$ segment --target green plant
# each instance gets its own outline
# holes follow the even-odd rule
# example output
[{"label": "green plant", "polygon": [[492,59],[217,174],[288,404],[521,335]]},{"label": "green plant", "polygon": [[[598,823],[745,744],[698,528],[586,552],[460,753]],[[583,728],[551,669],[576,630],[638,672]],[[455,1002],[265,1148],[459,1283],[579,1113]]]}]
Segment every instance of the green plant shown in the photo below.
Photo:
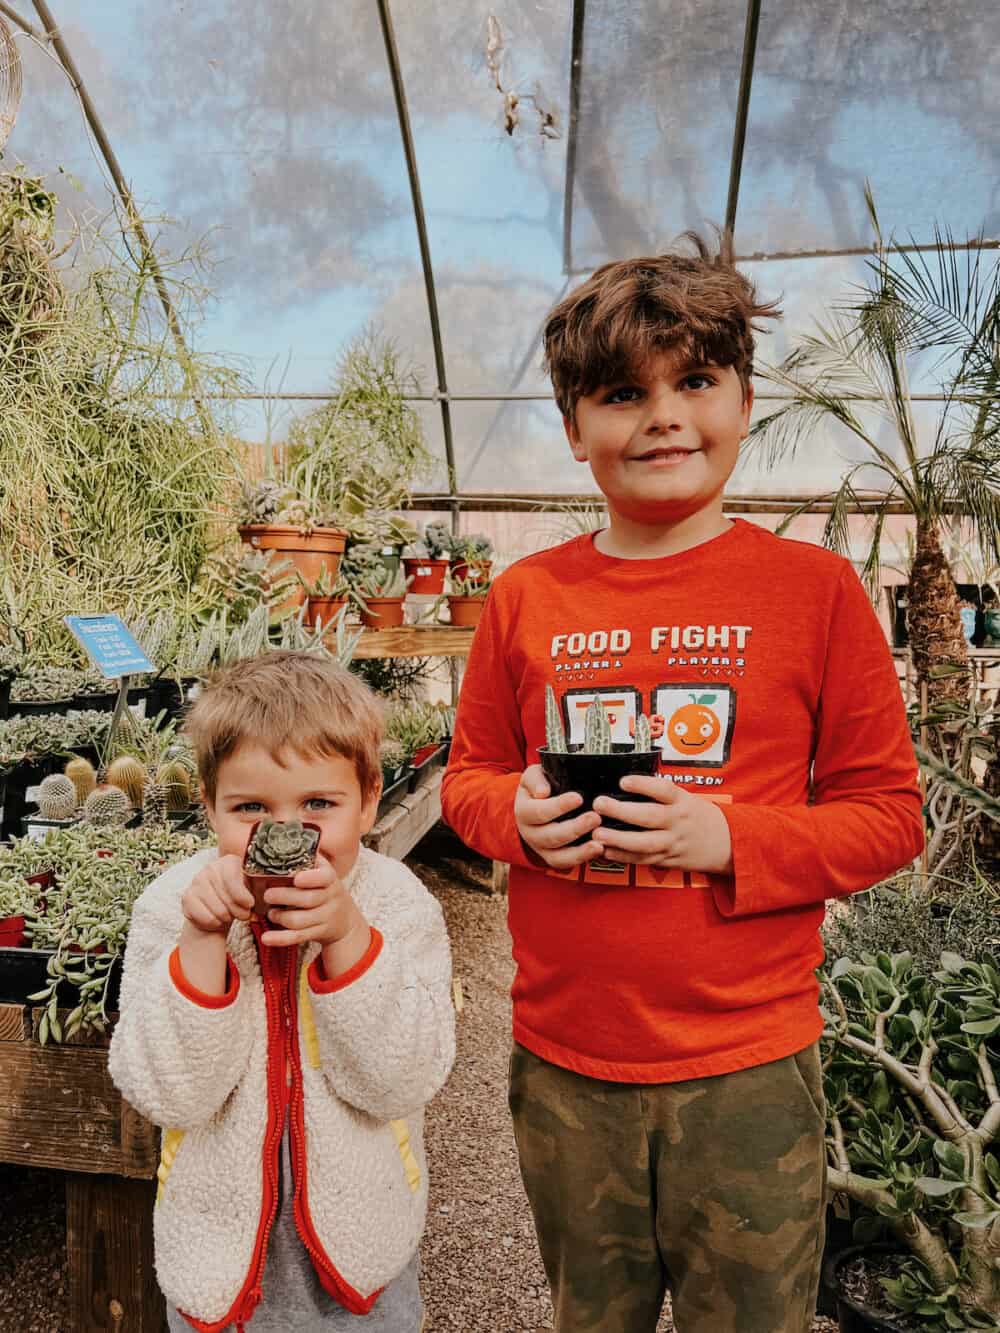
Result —
[{"label": "green plant", "polygon": [[390,705],[386,715],[386,738],[399,744],[408,759],[424,746],[443,740],[445,735],[445,718],[440,708],[427,702],[397,703]]},{"label": "green plant", "polygon": [[190,808],[192,796],[191,778],[186,766],[177,759],[168,759],[156,769],[154,781],[162,790],[167,812],[180,813]]},{"label": "green plant", "polygon": [[386,785],[397,779],[402,769],[406,766],[408,757],[402,744],[398,740],[390,738],[383,741],[380,750],[380,757],[383,779]]},{"label": "green plant", "polygon": [[29,884],[22,876],[8,872],[0,872],[0,919],[12,916],[26,916],[35,909],[37,894],[37,886]]},{"label": "green plant", "polygon": [[97,783],[96,771],[90,761],[80,756],[75,756],[67,762],[64,771],[65,775],[70,778],[74,786],[76,794],[76,806],[82,805],[88,796],[95,790]]},{"label": "green plant", "polygon": [[240,542],[238,550],[230,546],[210,556],[202,568],[199,585],[214,608],[225,609],[228,620],[233,623],[243,623],[259,605],[266,605],[273,619],[279,618],[283,607],[288,615],[287,603],[297,587],[298,576],[290,561],[275,551],[259,551]]},{"label": "green plant", "polygon": [[256,828],[246,851],[244,865],[249,873],[272,875],[289,875],[313,865],[319,838],[318,830],[304,827],[301,821],[277,821],[265,819]]},{"label": "green plant", "polygon": [[144,789],[149,777],[146,767],[134,756],[123,754],[114,759],[107,769],[107,780],[110,785],[124,791],[132,808],[137,809],[142,807]]},{"label": "green plant", "polygon": [[[119,827],[76,825],[69,829],[48,832],[43,842],[16,838],[8,848],[0,848],[0,875],[26,876],[47,868],[53,871],[56,883],[45,890],[43,907],[34,885],[25,929],[32,948],[53,951],[47,961],[47,986],[28,998],[45,1009],[38,1033],[40,1042],[61,1041],[82,1030],[106,1031],[108,1020],[107,1005],[112,965],[124,950],[132,908],[141,891],[166,867],[189,856],[203,845],[196,837],[156,828],[127,830]],[[60,1017],[61,990],[68,987],[75,992],[75,1006],[64,1017]]]},{"label": "green plant", "polygon": [[456,563],[460,562],[473,563],[487,560],[493,555],[493,547],[489,538],[480,534],[470,534],[451,537],[449,545],[451,561]]},{"label": "green plant", "polygon": [[124,824],[131,813],[131,804],[126,793],[119,788],[109,785],[100,787],[88,796],[82,806],[81,817],[84,822],[93,826],[101,826],[109,824]]},{"label": "green plant", "polygon": [[546,746],[549,751],[555,753],[566,753],[568,749],[558,701],[551,685],[546,684],[545,691],[545,706]]},{"label": "green plant", "polygon": [[477,577],[474,572],[463,578],[459,578],[450,572],[446,577],[446,587],[445,596],[485,598],[492,585],[492,579],[487,577]]},{"label": "green plant", "polygon": [[324,598],[347,598],[350,590],[346,581],[340,573],[335,577],[330,574],[328,568],[324,567],[317,579],[311,581],[304,578],[299,574],[297,579],[303,588],[307,597]]},{"label": "green plant", "polygon": [[611,729],[606,710],[601,699],[597,696],[587,708],[584,715],[584,739],[583,752],[588,755],[609,754],[612,748]]},{"label": "green plant", "polygon": [[37,802],[40,816],[47,820],[68,820],[74,817],[78,805],[77,790],[72,780],[64,774],[51,774],[43,779],[39,786]]},{"label": "green plant", "polygon": [[931,1333],[963,1328],[995,1328],[1000,1309],[1000,1159],[990,1150],[1000,1134],[1000,973],[992,963],[974,963],[954,953],[942,953],[939,971],[917,966],[911,953],[842,956],[823,978],[823,1057],[828,1117],[829,1187],[850,1197],[865,1210],[854,1226],[857,1239],[866,1244],[886,1229],[911,1255],[897,1279],[882,1280],[888,1300]]},{"label": "green plant", "polygon": [[422,535],[422,541],[430,559],[443,559],[448,557],[451,551],[452,535],[450,528],[446,525],[441,523],[430,523],[425,526]]},{"label": "green plant", "polygon": [[[952,703],[962,710],[968,695],[968,675],[935,672],[932,668],[969,662],[953,579],[942,549],[941,526],[956,516],[972,521],[986,557],[1000,559],[1000,493],[994,484],[1000,468],[997,331],[1000,326],[1000,266],[984,274],[982,249],[957,250],[947,234],[934,259],[884,242],[870,189],[865,196],[877,244],[868,285],[812,335],[801,338],[783,364],[757,371],[789,394],[787,402],[751,427],[751,444],[765,444],[770,465],[793,453],[824,420],[846,428],[862,446],[866,457],[848,469],[832,500],[823,542],[846,554],[854,530],[848,520],[860,471],[874,467],[880,480],[863,577],[872,589],[877,581],[882,534],[891,506],[901,502],[916,520],[916,550],[910,574],[908,625],[917,680],[928,684],[931,705]],[[943,375],[943,405],[931,441],[919,437],[910,386],[922,353],[939,354],[935,369]],[[889,423],[895,438],[892,448],[856,409],[855,395],[871,399],[870,410]]]}]

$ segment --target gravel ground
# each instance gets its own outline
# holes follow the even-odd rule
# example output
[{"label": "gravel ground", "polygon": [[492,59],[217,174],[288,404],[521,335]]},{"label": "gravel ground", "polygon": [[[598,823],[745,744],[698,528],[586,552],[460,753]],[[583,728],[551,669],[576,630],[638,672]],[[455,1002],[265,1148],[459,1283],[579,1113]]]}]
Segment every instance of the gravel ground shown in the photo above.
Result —
[{"label": "gravel ground", "polygon": [[[505,900],[489,895],[489,865],[466,854],[445,834],[433,833],[408,861],[443,905],[451,936],[455,970],[461,981],[465,1007],[458,1021],[458,1053],[454,1073],[427,1113],[427,1141],[431,1179],[428,1225],[422,1248],[423,1284],[428,1313],[426,1333],[531,1333],[551,1327],[551,1306],[519,1174],[506,1103],[506,1076],[510,1026],[509,987],[512,974]],[[58,1174],[0,1165],[0,1333],[64,1333],[67,1283],[62,1182]],[[812,1333],[836,1333],[835,1322],[817,1317]],[[657,1333],[674,1329],[667,1310]]]}]

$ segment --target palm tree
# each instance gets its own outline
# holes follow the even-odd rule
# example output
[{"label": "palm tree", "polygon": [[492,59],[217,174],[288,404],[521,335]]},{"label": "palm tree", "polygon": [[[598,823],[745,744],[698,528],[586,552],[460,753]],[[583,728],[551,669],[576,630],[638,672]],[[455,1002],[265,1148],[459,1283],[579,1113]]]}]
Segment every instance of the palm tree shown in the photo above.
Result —
[{"label": "palm tree", "polygon": [[[847,554],[850,514],[859,496],[854,482],[859,471],[873,467],[880,476],[863,576],[870,590],[877,588],[884,522],[891,505],[902,503],[915,518],[916,542],[910,573],[908,627],[918,685],[926,680],[932,711],[940,717],[967,712],[969,688],[967,644],[962,629],[957,591],[941,543],[941,521],[966,519],[974,524],[982,550],[1000,556],[1000,298],[1000,264],[984,273],[980,248],[957,252],[949,234],[936,233],[936,252],[894,252],[884,244],[872,196],[867,186],[865,196],[876,239],[870,278],[853,301],[841,307],[811,335],[801,337],[781,366],[764,368],[762,375],[789,392],[788,402],[753,426],[750,441],[765,447],[771,464],[805,444],[814,428],[832,419],[853,433],[865,446],[865,459],[849,467],[832,500],[823,543]],[[944,398],[932,438],[918,438],[909,386],[915,358],[936,349],[940,357],[933,368],[941,374]],[[885,448],[855,409],[858,397],[895,430],[898,449]]]}]

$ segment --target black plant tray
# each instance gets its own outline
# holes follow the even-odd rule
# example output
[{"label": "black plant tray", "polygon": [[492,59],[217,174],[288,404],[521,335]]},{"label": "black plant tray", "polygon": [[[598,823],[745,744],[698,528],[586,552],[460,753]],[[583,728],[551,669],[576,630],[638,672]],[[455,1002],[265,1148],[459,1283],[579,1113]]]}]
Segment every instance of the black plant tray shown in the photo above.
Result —
[{"label": "black plant tray", "polygon": [[[0,1003],[28,1003],[28,996],[41,990],[48,984],[47,963],[53,951],[25,948],[0,948]],[[121,957],[112,962],[107,1007],[109,1011],[117,1008],[122,964]],[[59,1004],[64,1007],[75,1007],[79,1002],[79,994],[71,985],[63,980],[58,989]]]},{"label": "black plant tray", "polygon": [[383,789],[377,809],[377,820],[381,820],[391,807],[399,802],[410,790],[410,777],[411,771],[408,767],[396,782]]}]

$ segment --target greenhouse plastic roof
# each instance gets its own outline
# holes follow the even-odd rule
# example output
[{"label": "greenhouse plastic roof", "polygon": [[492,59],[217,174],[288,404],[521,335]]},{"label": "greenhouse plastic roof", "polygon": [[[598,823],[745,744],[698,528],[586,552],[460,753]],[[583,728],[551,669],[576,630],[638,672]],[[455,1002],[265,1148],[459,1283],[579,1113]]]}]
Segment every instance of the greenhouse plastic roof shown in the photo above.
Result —
[{"label": "greenhouse plastic roof", "polygon": [[[1000,237],[1000,8],[994,0],[749,0],[724,0],[383,0],[391,19],[425,216],[460,492],[588,492],[590,479],[570,458],[540,364],[540,329],[547,311],[569,285],[607,259],[665,248],[686,228],[724,222],[735,201],[735,248],[764,296],[783,296],[785,324],[760,339],[758,361],[778,360],[794,336],[863,276],[871,235],[862,192],[870,179],[885,233],[932,245],[935,225],[968,236]],[[411,189],[378,0],[130,0],[51,0],[49,6],[144,214],[174,219],[151,228],[163,256],[205,240],[214,262],[209,278],[214,297],[197,332],[197,345],[240,361],[256,396],[238,404],[238,427],[248,439],[281,438],[289,416],[329,389],[339,352],[366,324],[377,323],[418,364],[429,399],[439,386]],[[113,207],[112,180],[54,50],[14,27],[24,67],[23,104],[5,154],[46,177],[76,216]],[[736,489],[744,493],[807,493],[833,486],[852,447],[841,440],[786,465],[781,476],[746,468]],[[419,409],[445,483],[445,444],[439,403],[427,400]],[[43,23],[30,0],[9,0],[5,7],[39,30]],[[746,142],[739,153],[742,87]]]}]

